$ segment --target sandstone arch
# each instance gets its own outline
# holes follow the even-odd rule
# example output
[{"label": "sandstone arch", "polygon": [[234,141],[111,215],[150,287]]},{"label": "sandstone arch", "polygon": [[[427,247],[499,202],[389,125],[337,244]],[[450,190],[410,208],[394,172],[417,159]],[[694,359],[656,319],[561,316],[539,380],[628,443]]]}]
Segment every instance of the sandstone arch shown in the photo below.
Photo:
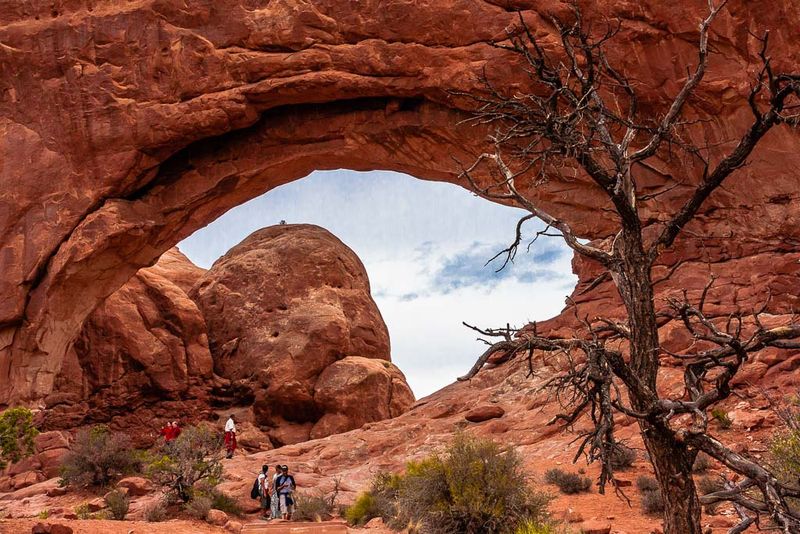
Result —
[{"label": "sandstone arch", "polygon": [[[496,80],[510,86],[520,79],[503,53],[487,43],[501,38],[516,16],[508,7],[523,7],[531,25],[546,35],[550,26],[545,14],[564,7],[558,2],[499,2],[472,0],[410,1],[206,0],[192,3],[191,13],[175,0],[137,0],[121,5],[114,1],[65,0],[54,7],[45,1],[0,7],[0,129],[3,133],[0,211],[0,294],[0,379],[9,386],[0,391],[0,405],[19,400],[33,400],[48,392],[65,350],[87,314],[140,267],[151,264],[165,250],[230,207],[318,168],[393,169],[427,179],[456,181],[451,155],[468,159],[481,148],[484,131],[454,127],[467,104],[448,92],[480,89],[479,74],[489,61]],[[738,200],[734,192],[716,195],[700,224],[726,235],[705,252],[718,259],[797,250],[800,233],[796,211],[800,139],[783,134],[772,134],[745,172],[772,178],[761,190]],[[692,53],[692,34],[705,2],[668,6],[600,0],[586,4],[587,12],[617,15],[625,22],[617,57],[649,87],[648,104],[655,107],[674,87]],[[800,17],[800,7],[736,0],[718,27],[719,50],[697,111],[711,117],[710,131],[732,137],[744,112],[739,97],[747,92],[746,69],[755,50],[746,30],[772,28],[777,60],[797,60],[800,55],[782,49]],[[601,218],[584,216],[600,201],[576,180],[550,184],[537,192],[555,214],[567,218],[584,237],[604,238],[606,229]],[[695,243],[684,243],[690,257],[699,257]],[[744,225],[750,238],[732,242]]]}]

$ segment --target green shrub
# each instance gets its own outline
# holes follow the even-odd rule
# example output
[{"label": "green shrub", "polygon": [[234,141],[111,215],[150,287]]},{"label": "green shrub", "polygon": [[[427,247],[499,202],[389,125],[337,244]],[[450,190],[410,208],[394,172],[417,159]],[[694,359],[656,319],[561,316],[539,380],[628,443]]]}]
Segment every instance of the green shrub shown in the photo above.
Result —
[{"label": "green shrub", "polygon": [[87,484],[99,486],[106,486],[114,477],[128,472],[136,463],[129,438],[126,434],[112,433],[105,425],[99,425],[89,429],[83,429],[79,431],[69,453],[65,457],[61,466],[61,485],[80,485]]},{"label": "green shrub", "polygon": [[196,496],[183,506],[184,508],[189,515],[200,520],[205,521],[212,506],[212,501],[210,497],[204,496]]},{"label": "green shrub", "polygon": [[419,462],[409,463],[397,490],[397,515],[394,522],[401,524],[420,524],[421,530],[434,534],[457,532],[467,534],[511,533],[525,520],[541,521],[547,518],[546,510],[550,497],[533,491],[523,470],[521,458],[514,449],[505,448],[490,440],[482,440],[459,433],[442,457],[434,456]]},{"label": "green shrub", "polygon": [[545,472],[545,482],[556,485],[563,494],[575,494],[589,491],[591,487],[592,482],[590,478],[576,473],[567,472],[558,468],[553,468]]},{"label": "green shrub", "polygon": [[376,505],[376,499],[371,492],[364,492],[359,494],[354,503],[350,506],[346,508],[344,516],[348,523],[355,526],[359,526],[364,524],[375,517],[381,517],[380,512]]},{"label": "green shrub", "polygon": [[623,470],[631,467],[637,458],[636,450],[623,444],[618,443],[613,449],[609,460],[612,468],[615,470]]},{"label": "green shrub", "polygon": [[637,488],[640,492],[655,491],[660,489],[659,485],[657,481],[653,476],[642,475],[637,478],[636,483]]},{"label": "green shrub", "polygon": [[74,512],[78,519],[85,520],[91,518],[91,514],[88,503],[83,503],[78,505],[74,508]]},{"label": "green shrub", "polygon": [[38,431],[33,424],[33,413],[28,409],[23,407],[9,408],[0,414],[0,470],[4,469],[9,463],[15,463],[34,453],[34,438],[38,435]]},{"label": "green shrub", "polygon": [[[154,481],[167,489],[171,498],[186,502],[190,502],[196,485],[201,482],[210,488],[219,483],[222,475],[222,441],[218,432],[207,426],[198,426],[185,428],[178,438],[166,445],[148,461],[147,473]],[[221,495],[209,495],[214,503],[224,506],[233,506]]]},{"label": "green shrub", "polygon": [[105,497],[105,501],[108,507],[111,517],[116,520],[124,520],[128,512],[130,503],[130,499],[126,492],[115,490],[108,493]]},{"label": "green shrub", "polygon": [[145,506],[143,510],[143,515],[146,522],[159,522],[164,521],[167,517],[167,506],[163,500],[157,500]]},{"label": "green shrub", "polygon": [[727,412],[721,408],[715,408],[710,411],[712,416],[716,420],[721,429],[729,429],[732,425],[732,421],[729,416]]},{"label": "green shrub", "polygon": [[226,493],[223,492],[216,488],[212,488],[209,494],[211,501],[211,509],[221,510],[229,515],[232,515],[238,517],[242,516],[243,512],[241,507],[236,499]]},{"label": "green shrub", "polygon": [[37,514],[37,518],[43,520],[45,520],[49,518],[50,513],[49,509],[43,509]]}]

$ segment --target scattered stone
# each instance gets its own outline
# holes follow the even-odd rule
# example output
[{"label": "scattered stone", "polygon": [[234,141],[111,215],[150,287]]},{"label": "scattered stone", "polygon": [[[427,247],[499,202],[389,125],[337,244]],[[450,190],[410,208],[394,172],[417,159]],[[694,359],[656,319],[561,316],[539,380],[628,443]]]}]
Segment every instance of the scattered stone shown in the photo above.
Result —
[{"label": "scattered stone", "polygon": [[151,481],[142,477],[127,477],[120,480],[117,484],[117,488],[127,490],[128,494],[132,496],[143,496],[153,491],[153,486]]},{"label": "scattered stone", "polygon": [[221,510],[211,509],[208,514],[207,518],[207,522],[213,525],[220,526],[224,526],[229,520],[227,514]]},{"label": "scattered stone", "polygon": [[67,488],[65,487],[57,486],[59,487],[55,487],[48,489],[45,494],[49,497],[56,497],[65,495],[67,492]]},{"label": "scattered stone", "polygon": [[590,519],[592,520],[584,521],[580,526],[580,532],[583,534],[610,534],[611,530],[611,524],[608,522],[595,519]]},{"label": "scattered stone", "polygon": [[385,524],[382,518],[376,517],[367,522],[364,526],[364,528],[369,529],[380,529],[385,528]]},{"label": "scattered stone", "polygon": [[43,523],[41,522],[36,524],[32,527],[31,534],[73,534],[73,529],[70,527],[65,525],[54,523]]},{"label": "scattered stone", "polygon": [[239,534],[243,528],[243,524],[240,522],[231,520],[224,524],[223,528],[228,531],[234,534]]}]

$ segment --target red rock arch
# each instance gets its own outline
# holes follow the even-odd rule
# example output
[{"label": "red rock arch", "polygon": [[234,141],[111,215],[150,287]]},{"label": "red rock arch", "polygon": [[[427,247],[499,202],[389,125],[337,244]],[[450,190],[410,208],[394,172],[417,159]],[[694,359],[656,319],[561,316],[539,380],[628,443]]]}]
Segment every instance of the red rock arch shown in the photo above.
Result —
[{"label": "red rock arch", "polygon": [[[481,149],[484,131],[456,125],[466,104],[449,92],[477,90],[484,66],[504,86],[513,87],[519,78],[512,61],[488,42],[501,39],[517,15],[504,6],[523,7],[530,23],[547,40],[548,14],[565,8],[558,1],[505,3],[479,0],[386,1],[206,0],[192,3],[191,11],[173,0],[139,0],[122,5],[111,1],[66,0],[54,8],[45,2],[8,5],[0,9],[0,120],[1,142],[0,257],[0,379],[9,386],[0,391],[0,405],[47,394],[66,348],[90,310],[141,267],[149,264],[177,241],[239,203],[318,168],[395,169],[423,178],[457,182],[452,155],[467,161]],[[772,178],[755,193],[741,181],[730,186],[748,192],[745,204],[733,194],[720,193],[712,200],[715,211],[698,224],[738,232],[728,221],[738,218],[753,238],[732,247],[718,240],[714,254],[722,258],[797,248],[796,212],[786,207],[796,200],[799,138],[776,132],[756,156],[746,174]],[[675,87],[693,53],[692,35],[706,2],[667,6],[655,1],[631,7],[609,0],[586,4],[586,11],[620,16],[625,22],[616,57],[641,80],[649,104],[656,107]],[[737,0],[717,26],[719,51],[696,109],[715,118],[707,127],[716,134],[734,137],[745,116],[738,97],[746,93],[746,69],[756,49],[746,30],[773,28],[773,43],[783,60],[799,57],[785,49],[800,8]],[[588,216],[600,201],[578,179],[542,187],[538,193],[553,212],[568,219],[585,237],[604,238],[610,226],[600,216]],[[787,193],[790,203],[769,202]]]}]

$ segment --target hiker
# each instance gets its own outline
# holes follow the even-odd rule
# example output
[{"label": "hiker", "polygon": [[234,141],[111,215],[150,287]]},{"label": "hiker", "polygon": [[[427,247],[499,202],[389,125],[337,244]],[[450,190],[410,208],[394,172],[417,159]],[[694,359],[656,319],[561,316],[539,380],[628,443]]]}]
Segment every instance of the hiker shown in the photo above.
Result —
[{"label": "hiker", "polygon": [[177,439],[180,435],[182,431],[181,427],[180,426],[177,421],[173,421],[172,424],[172,439]]},{"label": "hiker", "polygon": [[277,492],[277,487],[275,483],[277,479],[282,473],[282,466],[278,464],[275,467],[275,472],[272,478],[270,487],[270,491],[272,495],[271,502],[271,518],[276,519],[280,517],[280,501],[279,496]]},{"label": "hiker", "polygon": [[172,429],[171,424],[168,420],[161,429],[160,428],[159,434],[164,438],[165,442],[169,442],[172,438]]},{"label": "hiker", "polygon": [[263,519],[270,519],[272,507],[270,493],[271,495],[271,482],[268,476],[269,465],[262,465],[262,470],[257,479],[258,483],[261,513]]},{"label": "hiker", "polygon": [[224,430],[224,443],[226,447],[227,455],[226,457],[229,459],[233,457],[234,452],[237,447],[236,438],[236,429],[234,421],[234,416],[231,414],[225,425]]},{"label": "hiker", "polygon": [[289,469],[287,465],[281,465],[281,475],[276,479],[275,484],[279,499],[280,509],[283,519],[287,520],[291,520],[292,514],[294,510],[294,501],[292,496],[296,486],[293,476],[289,474]]}]

